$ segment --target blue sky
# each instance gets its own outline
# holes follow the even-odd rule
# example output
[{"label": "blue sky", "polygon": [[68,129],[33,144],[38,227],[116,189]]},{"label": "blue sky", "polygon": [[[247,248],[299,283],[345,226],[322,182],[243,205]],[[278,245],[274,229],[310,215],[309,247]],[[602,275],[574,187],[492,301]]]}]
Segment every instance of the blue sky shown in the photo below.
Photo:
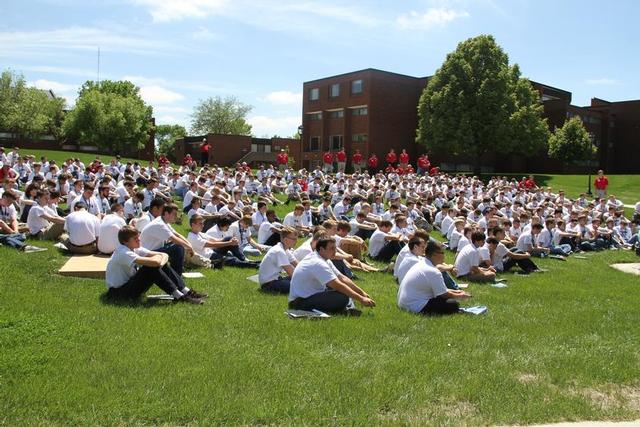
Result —
[{"label": "blue sky", "polygon": [[638,54],[640,1],[615,1],[608,4],[597,1],[460,0],[382,1],[276,0],[255,1],[237,0],[51,0],[1,0],[0,5],[0,68],[22,72],[32,85],[53,91],[73,103],[78,87],[87,79],[96,79],[98,45],[101,50],[100,78],[131,80],[140,87],[143,98],[152,105],[158,123],[178,123],[188,126],[193,105],[205,97],[234,95],[254,108],[249,116],[255,136],[293,135],[300,123],[302,82],[369,67],[417,76],[431,75],[461,40],[484,33],[493,34],[512,60],[520,65],[523,75],[539,82],[571,91],[575,105],[587,105],[592,96],[614,101],[640,98],[640,58]]}]

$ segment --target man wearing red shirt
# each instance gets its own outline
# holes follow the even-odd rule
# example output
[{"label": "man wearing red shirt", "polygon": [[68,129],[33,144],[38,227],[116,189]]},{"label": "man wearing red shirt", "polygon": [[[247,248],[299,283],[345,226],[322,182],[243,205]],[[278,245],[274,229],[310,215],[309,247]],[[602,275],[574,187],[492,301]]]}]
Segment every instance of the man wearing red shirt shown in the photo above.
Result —
[{"label": "man wearing red shirt", "polygon": [[209,152],[210,146],[206,138],[203,138],[203,141],[200,147],[201,159],[201,166],[205,166],[204,165],[209,163]]},{"label": "man wearing red shirt", "polygon": [[343,172],[344,174],[345,169],[347,156],[345,150],[344,152],[344,148],[343,148],[335,154],[336,158],[338,170],[338,172]]},{"label": "man wearing red shirt", "polygon": [[399,160],[400,166],[405,170],[409,162],[409,156],[405,149],[404,148],[399,156]]},{"label": "man wearing red shirt", "polygon": [[598,174],[595,179],[594,184],[596,191],[596,197],[599,199],[603,199],[607,197],[608,178],[604,175],[603,170],[598,170]]},{"label": "man wearing red shirt", "polygon": [[284,171],[288,163],[288,156],[284,149],[283,148],[277,156],[276,160],[280,171]]},{"label": "man wearing red shirt", "polygon": [[533,175],[530,175],[526,180],[524,184],[525,188],[528,190],[537,188],[537,185],[534,180]]},{"label": "man wearing red shirt", "polygon": [[433,176],[431,177],[438,175],[440,171],[439,168],[434,166],[434,167],[431,168],[429,172],[429,176]]},{"label": "man wearing red shirt", "polygon": [[354,172],[360,173],[362,168],[362,163],[363,157],[359,150],[357,148],[352,156],[352,163],[354,170]]},{"label": "man wearing red shirt", "polygon": [[16,179],[17,179],[17,175],[15,171],[11,169],[9,163],[5,163],[0,170],[0,186],[4,181],[4,180],[9,178]]},{"label": "man wearing red shirt", "polygon": [[427,155],[423,153],[423,155],[419,157],[417,161],[418,173],[421,176],[428,172],[430,168],[430,162]]},{"label": "man wearing red shirt", "polygon": [[397,160],[397,157],[395,152],[392,148],[386,156],[386,160],[388,165],[394,166]]},{"label": "man wearing red shirt", "polygon": [[378,170],[378,159],[375,153],[372,153],[367,162],[368,167],[369,171],[369,175],[374,176]]},{"label": "man wearing red shirt", "polygon": [[323,172],[326,173],[332,173],[333,171],[333,154],[330,152],[332,151],[328,151],[323,154]]}]

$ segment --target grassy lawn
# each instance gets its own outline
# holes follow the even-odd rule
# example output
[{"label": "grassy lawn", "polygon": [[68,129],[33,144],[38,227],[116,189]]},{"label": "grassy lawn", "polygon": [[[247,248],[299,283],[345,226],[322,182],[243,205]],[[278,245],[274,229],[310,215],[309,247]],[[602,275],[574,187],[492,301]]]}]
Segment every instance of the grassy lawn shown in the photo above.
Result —
[{"label": "grassy lawn", "polygon": [[[95,153],[79,152],[72,152],[53,150],[29,149],[20,149],[21,155],[31,155],[35,156],[37,161],[40,161],[40,157],[46,156],[48,160],[55,160],[58,165],[63,164],[69,157],[78,158],[86,165],[92,162],[97,156],[101,158],[103,162],[107,163],[115,156],[103,155],[96,155]],[[125,162],[129,161],[133,162],[137,161],[142,165],[146,166],[148,161],[124,158],[122,160]],[[5,147],[7,153],[11,151],[11,147]]]},{"label": "grassy lawn", "polygon": [[470,285],[474,297],[464,305],[488,305],[488,315],[424,318],[400,311],[395,302],[397,286],[388,273],[361,274],[360,283],[379,303],[359,318],[334,318],[324,321],[291,320],[285,317],[286,297],[264,295],[246,278],[252,271],[229,268],[204,272],[206,279],[188,279],[188,284],[211,295],[204,307],[167,304],[114,305],[103,300],[105,285],[101,280],[65,278],[54,273],[67,259],[49,244],[47,253],[22,254],[0,247],[0,301],[0,423],[11,425],[149,425],[292,424],[337,425],[447,425],[522,424],[565,420],[640,419],[640,339],[638,309],[640,279],[609,268],[611,262],[639,261],[633,253],[612,250],[565,262],[550,260],[539,261],[550,272],[529,277],[506,274],[509,288],[498,289],[485,285]]}]

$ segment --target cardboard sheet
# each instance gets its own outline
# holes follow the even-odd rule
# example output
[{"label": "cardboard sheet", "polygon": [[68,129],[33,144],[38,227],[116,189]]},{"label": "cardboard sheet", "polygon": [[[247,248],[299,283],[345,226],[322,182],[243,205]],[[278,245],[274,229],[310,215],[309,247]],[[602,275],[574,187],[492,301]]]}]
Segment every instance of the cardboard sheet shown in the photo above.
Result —
[{"label": "cardboard sheet", "polygon": [[87,278],[104,279],[106,271],[107,264],[110,258],[109,256],[99,255],[77,255],[71,257],[58,272],[60,275],[67,276]]}]

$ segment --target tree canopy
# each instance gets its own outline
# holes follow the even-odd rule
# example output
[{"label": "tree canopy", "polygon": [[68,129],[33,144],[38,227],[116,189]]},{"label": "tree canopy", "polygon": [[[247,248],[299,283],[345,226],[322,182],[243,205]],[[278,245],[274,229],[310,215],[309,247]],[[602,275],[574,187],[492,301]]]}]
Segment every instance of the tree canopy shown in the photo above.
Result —
[{"label": "tree canopy", "polygon": [[489,34],[462,41],[453,52],[448,55],[441,67],[429,81],[420,99],[418,108],[419,120],[416,141],[431,150],[471,156],[476,160],[476,169],[479,169],[481,156],[491,150],[506,154],[515,152],[526,155],[535,153],[545,147],[549,136],[546,120],[542,118],[543,108],[538,94],[527,79],[522,78],[518,65],[510,66],[507,55]]},{"label": "tree canopy", "polygon": [[119,154],[129,148],[138,149],[143,147],[148,139],[151,128],[152,108],[146,105],[139,95],[139,89],[129,81],[113,81],[105,80],[98,84],[91,81],[86,82],[79,91],[79,96],[73,109],[68,113],[63,125],[63,129],[66,137],[82,144],[94,145],[103,150],[109,150]]},{"label": "tree canopy", "polygon": [[60,135],[60,131],[65,103],[64,99],[56,97],[52,98],[43,90],[27,86],[23,76],[7,70],[0,75],[0,130],[7,131],[31,137],[48,134],[52,135],[57,139]]},{"label": "tree canopy", "polygon": [[164,124],[156,126],[156,137],[158,141],[158,148],[157,150],[158,154],[164,154],[172,160],[175,160],[174,153],[175,143],[176,139],[183,137],[187,134],[186,129],[182,126],[177,124],[173,125]]},{"label": "tree canopy", "polygon": [[194,107],[194,111],[192,115],[191,132],[195,134],[220,134],[251,135],[251,125],[246,121],[247,115],[252,109],[252,107],[241,102],[235,96],[230,96],[225,98],[217,97],[210,97],[201,101]]},{"label": "tree canopy", "polygon": [[591,160],[597,151],[595,146],[592,141],[591,137],[585,128],[580,118],[575,116],[565,122],[561,128],[556,128],[554,132],[549,139],[548,155],[553,158],[560,160],[567,163],[574,163]]}]

